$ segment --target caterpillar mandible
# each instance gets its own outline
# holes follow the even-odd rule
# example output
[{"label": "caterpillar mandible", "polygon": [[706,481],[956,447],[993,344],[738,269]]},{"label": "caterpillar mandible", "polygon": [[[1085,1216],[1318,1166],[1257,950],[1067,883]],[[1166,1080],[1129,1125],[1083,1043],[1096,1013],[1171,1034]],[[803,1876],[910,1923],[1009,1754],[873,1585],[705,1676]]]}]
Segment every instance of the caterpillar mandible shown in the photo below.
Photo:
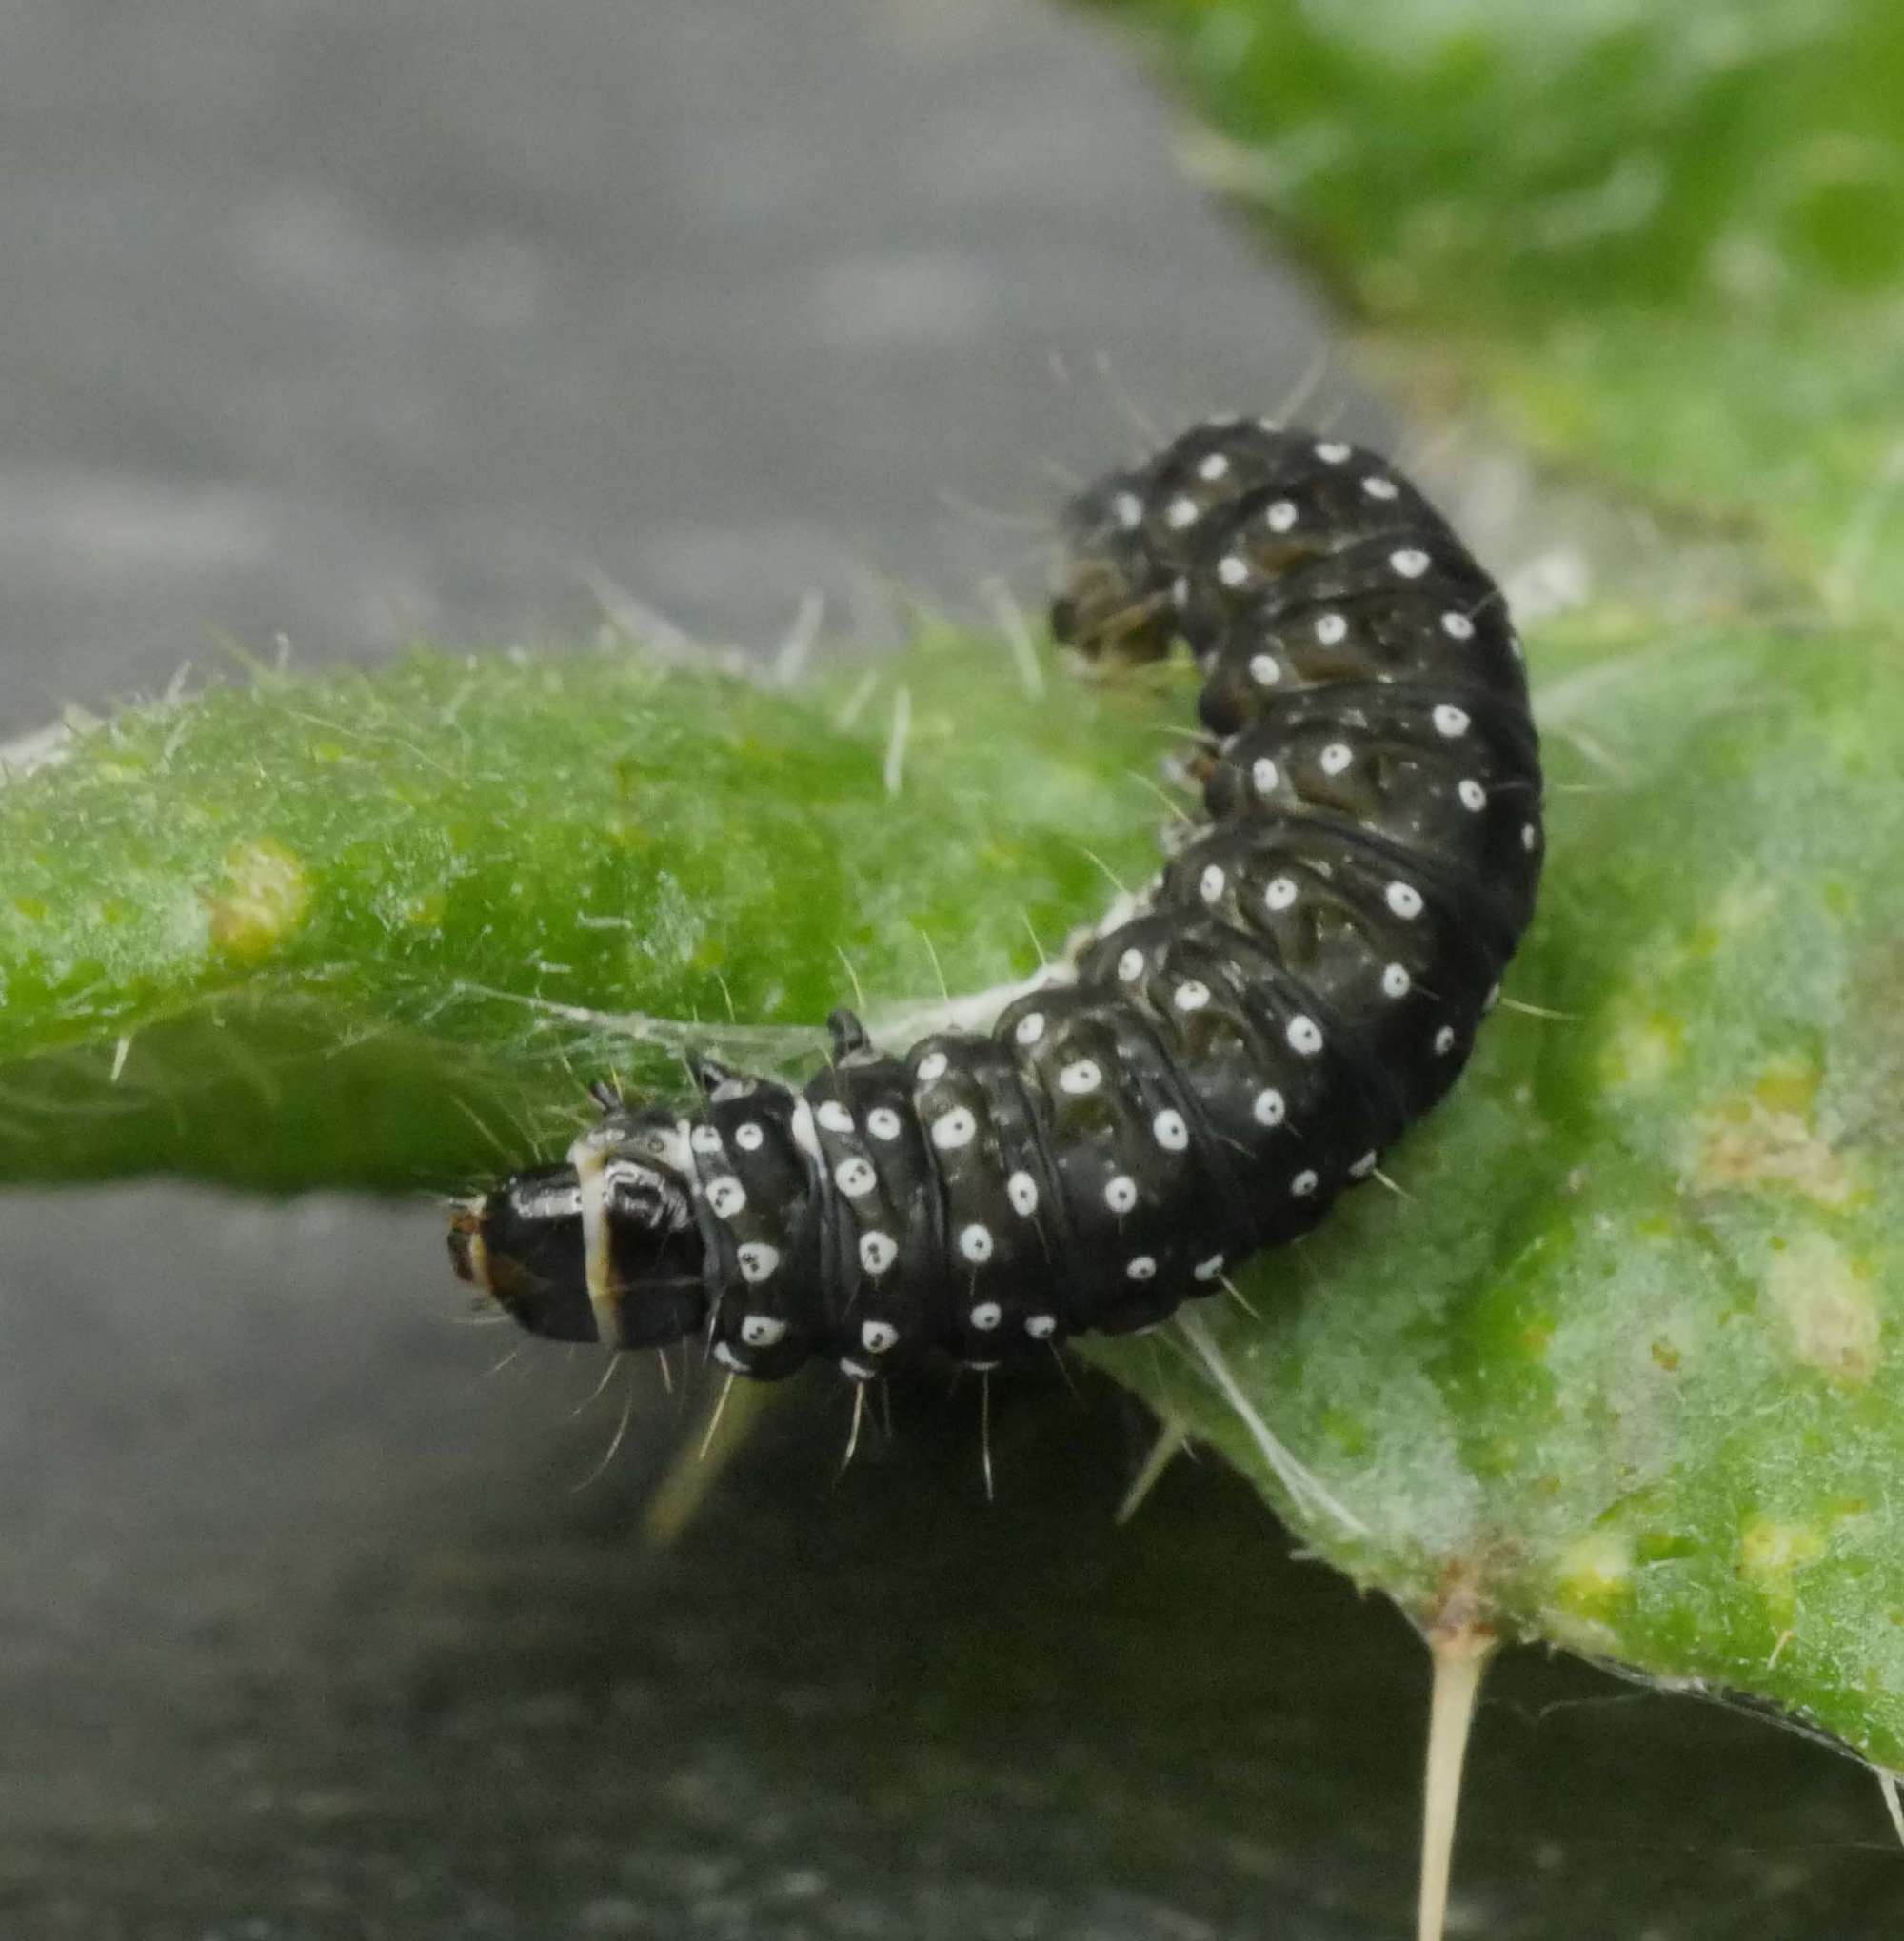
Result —
[{"label": "caterpillar mandible", "polygon": [[1219,1286],[1236,1262],[1309,1231],[1456,1079],[1533,909],[1542,857],[1541,776],[1519,645],[1498,587],[1412,484],[1369,450],[1314,432],[1231,418],[1196,426],[1147,463],[1088,486],[1063,511],[1069,564],[1051,615],[1056,635],[1084,652],[1159,656],[1185,639],[1203,675],[1197,766],[1207,810],[1141,895],[1121,898],[1069,957],[1006,1007],[989,1035],[936,1033],[896,1056],[878,1051],[850,1011],[833,1014],[834,1058],[801,1089],[699,1060],[697,1104],[632,1103],[599,1086],[600,1116],[559,1164],[520,1172],[451,1215],[454,1266],[534,1334],[626,1349],[663,1346],[704,1329],[715,1359],[732,1373],[774,1380],[824,1354],[856,1384],[933,1357],[985,1370],[1085,1331],[1140,1331]]}]

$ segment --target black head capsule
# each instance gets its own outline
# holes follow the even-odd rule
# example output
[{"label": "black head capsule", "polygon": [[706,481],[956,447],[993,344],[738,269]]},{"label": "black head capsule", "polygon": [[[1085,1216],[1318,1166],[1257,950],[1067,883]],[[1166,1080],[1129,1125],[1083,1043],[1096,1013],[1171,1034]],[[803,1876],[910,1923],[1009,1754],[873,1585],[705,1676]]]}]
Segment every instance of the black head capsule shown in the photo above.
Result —
[{"label": "black head capsule", "polygon": [[527,1331],[550,1339],[605,1342],[616,1350],[664,1346],[699,1330],[705,1317],[704,1248],[685,1174],[684,1141],[672,1116],[653,1110],[635,1113],[613,1109],[573,1143],[567,1163],[517,1173],[481,1199],[460,1202],[452,1211],[448,1246],[458,1277],[482,1289]]},{"label": "black head capsule", "polygon": [[1130,659],[1155,659],[1166,654],[1177,629],[1169,574],[1161,571],[1143,539],[1146,512],[1138,474],[1118,474],[1079,493],[1065,507],[1061,523],[1067,555],[1062,586],[1050,606],[1050,625],[1057,642],[1091,656],[1108,653]]}]

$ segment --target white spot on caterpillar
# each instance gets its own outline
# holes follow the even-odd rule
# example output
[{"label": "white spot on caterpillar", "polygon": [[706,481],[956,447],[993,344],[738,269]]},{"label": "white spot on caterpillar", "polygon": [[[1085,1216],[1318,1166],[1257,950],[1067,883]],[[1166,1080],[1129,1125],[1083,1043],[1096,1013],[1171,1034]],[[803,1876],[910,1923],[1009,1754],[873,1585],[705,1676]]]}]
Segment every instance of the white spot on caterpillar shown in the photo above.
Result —
[{"label": "white spot on caterpillar", "polygon": [[962,1106],[954,1108],[934,1120],[931,1127],[931,1138],[934,1145],[943,1150],[956,1150],[970,1144],[976,1134],[976,1120],[970,1110]]},{"label": "white spot on caterpillar", "polygon": [[1288,532],[1296,525],[1299,516],[1297,505],[1287,500],[1279,500],[1269,505],[1265,514],[1265,521],[1272,531],[1279,534]]},{"label": "white spot on caterpillar", "polygon": [[1484,1013],[1493,1011],[1499,1000],[1501,987],[1497,980],[1490,989],[1484,1000],[1483,1007]]},{"label": "white spot on caterpillar", "polygon": [[814,1112],[808,1101],[803,1098],[796,1100],[790,1116],[790,1130],[796,1147],[804,1155],[817,1159],[821,1157],[820,1143],[817,1136]]},{"label": "white spot on caterpillar", "polygon": [[764,1135],[758,1121],[744,1121],[736,1127],[734,1135],[735,1143],[742,1150],[747,1152],[757,1151],[763,1146]]},{"label": "white spot on caterpillar", "polygon": [[1446,1056],[1455,1046],[1457,1035],[1453,1025],[1444,1025],[1436,1032],[1433,1041],[1433,1049],[1437,1056]]},{"label": "white spot on caterpillar", "polygon": [[893,1264],[898,1253],[897,1242],[888,1235],[879,1230],[870,1230],[861,1235],[859,1242],[859,1256],[864,1271],[870,1276],[877,1277],[883,1274]]},{"label": "white spot on caterpillar", "polygon": [[726,1340],[718,1340],[713,1347],[713,1357],[720,1366],[734,1374],[746,1374],[750,1372],[746,1364],[735,1352]]},{"label": "white spot on caterpillar", "polygon": [[1249,564],[1240,554],[1225,554],[1218,563],[1217,575],[1221,584],[1233,588],[1239,587],[1246,583],[1250,576]]},{"label": "white spot on caterpillar", "polygon": [[1366,1178],[1373,1172],[1378,1162],[1378,1155],[1377,1151],[1370,1150],[1352,1163],[1348,1170],[1351,1177],[1359,1179]]},{"label": "white spot on caterpillar", "polygon": [[874,1138],[889,1142],[900,1135],[902,1123],[899,1114],[890,1107],[882,1106],[872,1109],[867,1116],[867,1130]]},{"label": "white spot on caterpillar", "polygon": [[694,1152],[705,1155],[717,1154],[723,1150],[723,1139],[718,1128],[708,1124],[702,1124],[694,1127],[690,1134],[689,1143]]},{"label": "white spot on caterpillar", "polygon": [[1248,670],[1252,678],[1259,685],[1267,686],[1275,685],[1281,680],[1281,669],[1275,656],[1267,653],[1259,653],[1251,658],[1248,664]]},{"label": "white spot on caterpillar", "polygon": [[1259,1124],[1271,1128],[1281,1126],[1286,1116],[1286,1104],[1282,1094],[1275,1088],[1267,1088],[1257,1095],[1253,1104],[1253,1116]]},{"label": "white spot on caterpillar", "polygon": [[715,1215],[724,1219],[730,1219],[745,1208],[746,1195],[740,1181],[730,1175],[722,1177],[710,1182],[705,1190],[708,1202]]},{"label": "white spot on caterpillar", "polygon": [[1431,564],[1429,554],[1418,548],[1401,548],[1391,554],[1389,563],[1397,574],[1405,579],[1418,578],[1427,572]]},{"label": "white spot on caterpillar", "polygon": [[877,1182],[876,1170],[868,1160],[860,1157],[853,1157],[842,1161],[835,1169],[834,1178],[839,1190],[850,1198],[862,1197],[873,1190]]},{"label": "white spot on caterpillar", "polygon": [[1123,951],[1118,960],[1117,974],[1120,980],[1126,982],[1134,981],[1142,975],[1145,965],[1145,960],[1142,952],[1133,946]]},{"label": "white spot on caterpillar", "polygon": [[760,1314],[749,1314],[744,1317],[740,1332],[743,1342],[749,1347],[772,1347],[783,1339],[787,1332],[787,1322],[783,1318]]},{"label": "white spot on caterpillar", "polygon": [[770,1277],[778,1265],[781,1258],[779,1251],[769,1244],[763,1242],[749,1242],[737,1249],[737,1257],[743,1278],[749,1283],[757,1283]]},{"label": "white spot on caterpillar", "polygon": [[1472,778],[1462,778],[1458,784],[1458,796],[1463,807],[1470,812],[1479,812],[1485,808],[1488,797],[1485,789],[1479,782]]},{"label": "white spot on caterpillar", "polygon": [[1409,971],[1400,962],[1390,962],[1383,968],[1381,983],[1384,995],[1393,1000],[1406,996],[1412,985],[1412,980]]},{"label": "white spot on caterpillar", "polygon": [[1347,636],[1349,628],[1346,617],[1337,613],[1328,613],[1320,616],[1315,622],[1314,630],[1316,638],[1322,645],[1333,645],[1340,644]]},{"label": "white spot on caterpillar", "polygon": [[1134,529],[1141,524],[1143,513],[1142,501],[1135,494],[1127,491],[1118,494],[1112,503],[1113,515],[1121,526],[1127,530]]},{"label": "white spot on caterpillar", "polygon": [[961,1231],[958,1238],[959,1250],[965,1259],[974,1264],[983,1264],[991,1259],[994,1249],[993,1237],[989,1229],[982,1223],[967,1224]]},{"label": "white spot on caterpillar", "polygon": [[1230,469],[1230,462],[1227,456],[1220,452],[1213,452],[1202,459],[1197,466],[1198,476],[1205,481],[1214,483],[1225,477]]},{"label": "white spot on caterpillar", "polygon": [[1104,1198],[1107,1205],[1114,1213],[1124,1214],[1134,1209],[1138,1200],[1138,1190],[1134,1180],[1129,1175],[1120,1174],[1112,1177],[1104,1187]]},{"label": "white spot on caterpillar", "polygon": [[942,1051],[933,1051],[921,1060],[916,1070],[917,1080],[923,1083],[934,1082],[943,1076],[947,1069],[949,1061],[946,1054]]},{"label": "white spot on caterpillar", "polygon": [[1290,1192],[1294,1198],[1310,1198],[1316,1193],[1319,1183],[1319,1176],[1314,1170],[1306,1169],[1294,1176],[1290,1183]]},{"label": "white spot on caterpillar", "polygon": [[876,1371],[849,1358],[843,1357],[838,1364],[842,1373],[856,1382],[864,1382],[873,1379]]},{"label": "white spot on caterpillar", "polygon": [[1353,763],[1353,752],[1347,743],[1338,742],[1328,744],[1322,749],[1319,759],[1319,764],[1324,774],[1332,777],[1343,773]]},{"label": "white spot on caterpillar", "polygon": [[860,1337],[863,1347],[869,1353],[877,1356],[886,1354],[900,1339],[899,1330],[891,1323],[883,1320],[868,1319],[862,1324]]},{"label": "white spot on caterpillar", "polygon": [[1462,708],[1450,703],[1440,703],[1434,708],[1432,718],[1437,731],[1445,738],[1458,738],[1465,734],[1470,724],[1470,717]]},{"label": "white spot on caterpillar", "polygon": [[1200,1282],[1213,1282],[1222,1272],[1225,1262],[1225,1257],[1219,1253],[1193,1266],[1193,1277]]},{"label": "white spot on caterpillar", "polygon": [[1202,871],[1200,882],[1200,894],[1206,904],[1214,904],[1221,899],[1226,885],[1226,877],[1222,867],[1212,863]]},{"label": "white spot on caterpillar", "polygon": [[1187,497],[1180,497],[1170,502],[1165,510],[1165,525],[1173,530],[1181,530],[1195,524],[1200,511],[1195,501]]},{"label": "white spot on caterpillar", "polygon": [[1081,1060],[1063,1066],[1059,1075],[1059,1085],[1061,1090],[1072,1096],[1083,1096],[1096,1091],[1101,1083],[1101,1072],[1095,1060]]},{"label": "white spot on caterpillar", "polygon": [[1029,1218],[1036,1213],[1039,1203],[1039,1195],[1036,1183],[1029,1172],[1021,1170],[1012,1173],[1007,1181],[1007,1195],[1013,1208],[1021,1217]]},{"label": "white spot on caterpillar", "polygon": [[1270,757],[1259,757],[1253,762],[1251,773],[1253,786],[1259,796],[1268,797],[1276,791],[1279,782],[1279,775],[1275,762]]},{"label": "white spot on caterpillar", "polygon": [[1441,617],[1440,624],[1443,630],[1450,638],[1464,642],[1472,640],[1477,632],[1472,620],[1466,615],[1458,611],[1447,611]]},{"label": "white spot on caterpillar", "polygon": [[1208,985],[1197,980],[1187,980],[1178,985],[1174,995],[1174,1001],[1177,1008],[1188,1012],[1199,1010],[1207,1005],[1210,1000],[1211,994]]},{"label": "white spot on caterpillar", "polygon": [[1171,1108],[1158,1112],[1153,1120],[1153,1133],[1158,1144],[1167,1151],[1180,1152],[1186,1149],[1189,1142],[1188,1129],[1182,1115]]},{"label": "white spot on caterpillar", "polygon": [[839,1134],[851,1133],[854,1129],[854,1119],[849,1109],[838,1100],[826,1100],[819,1106],[814,1115],[818,1124],[825,1130]]},{"label": "white spot on caterpillar", "polygon": [[1523,849],[1529,853],[1533,852],[1537,844],[1538,835],[1535,824],[1531,822],[1523,824],[1521,838]]},{"label": "white spot on caterpillar", "polygon": [[980,1332],[993,1332],[999,1327],[1002,1318],[1002,1309],[997,1301],[986,1301],[976,1305],[970,1310],[968,1318],[973,1329]]},{"label": "white spot on caterpillar", "polygon": [[1381,501],[1393,501],[1398,497],[1398,488],[1393,481],[1381,475],[1369,475],[1362,480],[1362,490],[1367,496]]},{"label": "white spot on caterpillar", "polygon": [[1352,447],[1347,443],[1337,441],[1325,441],[1317,444],[1314,448],[1317,457],[1327,465],[1339,465],[1346,461],[1351,454]]},{"label": "white spot on caterpillar", "polygon": [[1299,890],[1294,878],[1284,875],[1272,879],[1265,888],[1264,899],[1266,907],[1273,912],[1279,912],[1292,908],[1298,900]]},{"label": "white spot on caterpillar", "polygon": [[1041,1012],[1029,1012],[1020,1019],[1013,1034],[1019,1045],[1027,1046],[1035,1044],[1043,1034],[1045,1027],[1045,1019]]},{"label": "white spot on caterpillar", "polygon": [[1031,1338],[1041,1340],[1049,1338],[1056,1333],[1057,1317],[1050,1314],[1037,1314],[1027,1317],[1024,1323],[1024,1331]]},{"label": "white spot on caterpillar", "polygon": [[1147,1281],[1155,1277],[1157,1270],[1156,1258],[1147,1255],[1140,1255],[1128,1259],[1126,1266],[1126,1277],[1134,1281]]},{"label": "white spot on caterpillar", "polygon": [[1386,886],[1385,899],[1389,908],[1397,916],[1406,921],[1412,921],[1418,917],[1424,905],[1420,891],[1411,884],[1397,879]]},{"label": "white spot on caterpillar", "polygon": [[1324,1042],[1322,1032],[1314,1020],[1304,1015],[1299,1014],[1291,1019],[1285,1029],[1285,1039],[1292,1048],[1304,1057],[1314,1056],[1321,1050]]},{"label": "white spot on caterpillar", "polygon": [[1189,584],[1186,577],[1180,576],[1172,584],[1172,599],[1174,607],[1180,612],[1186,609],[1189,604]]}]

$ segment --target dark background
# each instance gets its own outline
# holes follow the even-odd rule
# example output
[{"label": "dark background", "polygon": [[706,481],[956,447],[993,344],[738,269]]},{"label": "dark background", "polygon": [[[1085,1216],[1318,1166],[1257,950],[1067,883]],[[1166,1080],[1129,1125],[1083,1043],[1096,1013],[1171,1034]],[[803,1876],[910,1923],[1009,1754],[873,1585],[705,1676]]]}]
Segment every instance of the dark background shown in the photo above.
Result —
[{"label": "dark background", "polygon": [[[1299,1562],[1238,1483],[1182,1464],[1127,1531],[1111,1523],[1143,1431],[1100,1389],[1003,1398],[996,1507],[978,1491],[974,1396],[902,1396],[897,1434],[836,1481],[845,1402],[833,1381],[799,1383],[671,1555],[641,1542],[642,1500],[701,1395],[670,1401],[644,1369],[628,1442],[595,1481],[625,1391],[587,1403],[595,1362],[537,1347],[490,1377],[516,1337],[465,1326],[432,1209],[322,1198],[278,1208],[156,1186],[0,1202],[0,1934],[93,1937],[515,1936],[1377,1936],[1407,1931],[1425,1668],[1398,1616]],[[1165,426],[1217,407],[1275,408],[1325,346],[1318,300],[1227,227],[1175,170],[1169,117],[1101,22],[994,0],[0,0],[0,737],[288,641],[294,663],[377,658],[420,633],[455,644],[571,639],[597,624],[603,575],[704,637],[768,644],[810,587],[869,652],[897,641],[902,592],[968,610],[991,572],[1036,589],[1044,516],[1063,486],[1134,445],[1129,401]],[[1893,1926],[1899,1876],[1869,1778],[1795,1738],[1524,1656],[1481,1714],[1455,1931],[1497,1935],[1877,1935]],[[1313,407],[1388,443],[1406,434],[1335,368]],[[1522,566],[1538,509],[1481,532],[1500,567]]]}]

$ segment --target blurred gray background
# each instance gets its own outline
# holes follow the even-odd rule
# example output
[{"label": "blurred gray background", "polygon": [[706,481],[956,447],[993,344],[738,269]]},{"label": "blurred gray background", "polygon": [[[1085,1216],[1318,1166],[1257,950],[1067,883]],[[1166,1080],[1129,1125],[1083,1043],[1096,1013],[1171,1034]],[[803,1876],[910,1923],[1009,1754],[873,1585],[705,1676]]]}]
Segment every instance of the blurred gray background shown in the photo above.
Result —
[{"label": "blurred gray background", "polygon": [[[1425,1672],[1400,1619],[1299,1562],[1231,1479],[1183,1465],[1127,1531],[1111,1524],[1142,1429],[1099,1390],[1006,1396],[997,1435],[1002,1502],[980,1498],[972,1397],[903,1396],[897,1434],[835,1480],[845,1423],[837,1383],[801,1383],[673,1553],[640,1542],[642,1501],[701,1396],[669,1400],[644,1370],[628,1443],[592,1483],[624,1398],[572,1357],[466,1326],[431,1210],[322,1199],[276,1208],[155,1186],[0,1202],[0,1935],[36,1937],[602,1936],[1362,1937],[1406,1931]],[[963,610],[996,571],[1033,590],[1061,483],[1126,454],[1135,422],[1278,405],[1325,347],[1317,299],[1222,222],[1174,169],[1169,115],[1101,20],[997,0],[672,1],[0,0],[0,739],[250,651],[374,661],[406,641],[561,643],[595,626],[605,579],[706,638],[769,644],[808,588],[869,652],[894,644],[903,593]],[[1511,1666],[1483,1714],[1459,1873],[1460,1933],[1876,1935],[1894,1913],[1897,1872],[1864,1775],[1793,1738],[1529,1658]],[[1378,439],[1401,427],[1332,374],[1316,407]]]}]

